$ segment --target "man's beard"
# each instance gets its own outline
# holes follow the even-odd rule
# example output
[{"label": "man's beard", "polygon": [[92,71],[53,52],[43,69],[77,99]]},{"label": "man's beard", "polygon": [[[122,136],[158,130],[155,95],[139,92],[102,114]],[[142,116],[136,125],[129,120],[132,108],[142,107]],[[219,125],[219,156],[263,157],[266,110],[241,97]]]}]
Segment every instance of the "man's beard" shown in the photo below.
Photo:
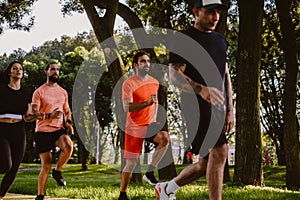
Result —
[{"label": "man's beard", "polygon": [[149,70],[147,70],[144,68],[140,69],[138,69],[139,73],[139,75],[143,76],[147,76],[145,75],[149,74]]},{"label": "man's beard", "polygon": [[49,75],[49,80],[54,83],[57,83],[59,79],[59,76],[55,77],[54,76],[54,75],[50,76]]}]

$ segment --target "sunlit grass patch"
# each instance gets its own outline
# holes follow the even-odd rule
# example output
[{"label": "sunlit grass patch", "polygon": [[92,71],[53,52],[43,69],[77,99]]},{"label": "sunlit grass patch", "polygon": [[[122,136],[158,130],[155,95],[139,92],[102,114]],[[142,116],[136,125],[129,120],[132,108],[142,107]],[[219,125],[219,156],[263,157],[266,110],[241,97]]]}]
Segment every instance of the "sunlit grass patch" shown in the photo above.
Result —
[{"label": "sunlit grass patch", "polygon": [[[81,164],[67,164],[62,171],[64,179],[67,181],[67,186],[63,187],[57,186],[55,181],[49,173],[46,189],[46,196],[61,197],[96,200],[117,200],[119,195],[120,179],[120,171],[118,170],[118,166],[110,167],[103,165],[89,165],[87,171],[81,171]],[[295,192],[285,189],[285,184],[284,180],[285,172],[285,167],[275,166],[271,166],[269,167],[264,167],[265,187],[245,186],[228,183],[224,184],[223,189],[223,200],[300,200],[300,192]],[[17,174],[16,180],[11,188],[10,192],[24,194],[37,194],[37,181],[40,168],[40,164],[22,164],[20,168],[27,168],[30,170],[23,170]],[[197,181],[180,188],[176,195],[177,200],[208,200],[208,189],[205,176]],[[135,184],[131,183],[128,189],[128,195],[131,200],[151,200],[156,199],[154,187],[144,182],[141,184]],[[184,166],[176,166],[178,173],[182,170]],[[231,167],[231,175],[233,175],[232,171]],[[4,175],[0,175],[1,179]]]}]

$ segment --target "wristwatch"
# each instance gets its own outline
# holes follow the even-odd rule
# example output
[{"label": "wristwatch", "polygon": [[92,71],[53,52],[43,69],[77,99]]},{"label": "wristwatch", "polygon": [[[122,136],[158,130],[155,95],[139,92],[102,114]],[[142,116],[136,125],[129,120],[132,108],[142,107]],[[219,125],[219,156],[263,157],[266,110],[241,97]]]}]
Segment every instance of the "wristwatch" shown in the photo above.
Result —
[{"label": "wristwatch", "polygon": [[194,87],[194,92],[195,92],[197,96],[202,89],[202,86],[200,85],[196,85],[195,89]]}]

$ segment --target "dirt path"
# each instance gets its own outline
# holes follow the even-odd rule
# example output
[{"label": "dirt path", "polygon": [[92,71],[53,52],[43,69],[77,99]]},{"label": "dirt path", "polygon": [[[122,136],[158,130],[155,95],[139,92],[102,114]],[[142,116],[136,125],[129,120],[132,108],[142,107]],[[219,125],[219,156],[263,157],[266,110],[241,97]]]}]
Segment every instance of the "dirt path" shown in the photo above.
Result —
[{"label": "dirt path", "polygon": [[[5,196],[4,200],[34,200],[36,196],[34,195],[29,195],[17,194],[9,193]],[[45,199],[46,200],[68,200],[71,198],[64,198],[50,197],[46,196]],[[74,200],[73,198],[72,200]],[[78,198],[77,200],[79,200]]]}]

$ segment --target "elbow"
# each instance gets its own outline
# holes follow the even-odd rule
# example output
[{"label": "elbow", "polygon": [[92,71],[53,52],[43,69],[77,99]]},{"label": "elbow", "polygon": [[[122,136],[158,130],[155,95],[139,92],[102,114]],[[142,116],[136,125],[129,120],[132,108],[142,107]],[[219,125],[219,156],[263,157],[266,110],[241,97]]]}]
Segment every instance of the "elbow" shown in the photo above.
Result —
[{"label": "elbow", "polygon": [[129,105],[123,105],[123,108],[124,112],[129,112]]}]

